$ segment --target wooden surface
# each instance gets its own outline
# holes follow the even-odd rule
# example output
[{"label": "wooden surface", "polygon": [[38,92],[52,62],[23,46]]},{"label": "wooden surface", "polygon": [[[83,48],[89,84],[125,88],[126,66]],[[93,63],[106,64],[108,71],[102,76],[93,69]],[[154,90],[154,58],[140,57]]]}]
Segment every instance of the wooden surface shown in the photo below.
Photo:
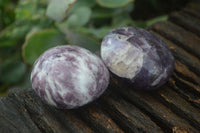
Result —
[{"label": "wooden surface", "polygon": [[175,70],[173,75],[167,83],[159,89],[155,91],[147,92],[137,91],[125,85],[121,84],[114,80],[111,82],[109,87],[105,93],[96,101],[88,105],[78,109],[72,110],[60,110],[43,103],[33,91],[32,89],[20,89],[10,91],[9,95],[0,99],[0,133],[80,133],[100,133],[146,132],[158,133],[161,132],[172,132],[181,133],[192,132],[196,133],[200,132],[200,2],[191,2],[181,11],[172,13],[167,21],[156,23],[149,27],[148,30],[165,41],[171,50],[176,60],[175,63]]}]

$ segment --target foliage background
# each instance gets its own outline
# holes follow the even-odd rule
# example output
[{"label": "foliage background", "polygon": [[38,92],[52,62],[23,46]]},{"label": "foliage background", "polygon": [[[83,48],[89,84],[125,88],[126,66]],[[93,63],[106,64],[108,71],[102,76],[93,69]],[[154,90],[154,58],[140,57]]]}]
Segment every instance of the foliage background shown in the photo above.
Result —
[{"label": "foliage background", "polygon": [[1,0],[0,3],[0,96],[3,96],[7,94],[8,89],[17,88],[24,88],[31,87],[30,82],[30,77],[31,67],[36,59],[38,58],[41,53],[50,48],[59,45],[64,45],[68,44],[73,45],[78,45],[86,48],[95,53],[99,49],[102,38],[113,28],[125,26],[132,26],[144,28],[158,21],[166,20],[169,12],[181,8],[188,0],[170,0],[166,1],[158,0],[84,0],[51,0],[53,1],[45,0]]}]

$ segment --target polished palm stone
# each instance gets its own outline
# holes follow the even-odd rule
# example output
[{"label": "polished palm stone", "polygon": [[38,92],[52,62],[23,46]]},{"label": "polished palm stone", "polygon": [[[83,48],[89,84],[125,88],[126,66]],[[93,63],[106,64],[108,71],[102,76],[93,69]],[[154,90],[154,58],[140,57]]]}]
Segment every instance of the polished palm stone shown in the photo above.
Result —
[{"label": "polished palm stone", "polygon": [[116,77],[120,80],[123,80],[131,84],[134,88],[144,90],[151,90],[157,88],[166,83],[173,72],[174,66],[174,59],[169,49],[165,43],[159,38],[153,34],[145,30],[140,28],[130,27],[121,27],[123,28],[118,28],[111,31],[105,36],[102,42],[101,47],[101,56],[104,62],[109,69],[113,74]]},{"label": "polished palm stone", "polygon": [[54,106],[58,108],[68,109],[75,108],[82,106],[96,99],[104,92],[107,87],[109,83],[109,72],[103,62],[99,57],[87,50],[76,46],[72,46],[66,45],[68,46],[60,46],[52,48],[43,53],[37,60],[34,65],[31,75],[31,79],[32,87],[42,100],[49,104]]}]

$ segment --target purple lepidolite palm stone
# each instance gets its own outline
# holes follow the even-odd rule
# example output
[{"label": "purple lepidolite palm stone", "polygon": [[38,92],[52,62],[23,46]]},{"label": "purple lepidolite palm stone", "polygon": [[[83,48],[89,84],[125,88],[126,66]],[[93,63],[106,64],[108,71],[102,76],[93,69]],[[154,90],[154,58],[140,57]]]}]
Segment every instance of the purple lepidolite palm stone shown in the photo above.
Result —
[{"label": "purple lepidolite palm stone", "polygon": [[106,67],[101,59],[94,54],[87,50],[76,46],[71,46],[58,46],[50,49],[43,53],[36,61],[34,65],[32,70],[31,77],[32,87],[42,100],[49,104],[54,106],[58,108],[68,109],[75,108],[82,106],[96,99],[104,92],[107,87],[109,83],[109,73]]},{"label": "purple lepidolite palm stone", "polygon": [[118,28],[111,31],[105,36],[102,42],[101,49],[101,56],[103,60],[106,65],[116,78],[124,81],[130,84],[137,89],[147,90],[151,90],[159,87],[165,83],[173,72],[174,66],[174,59],[170,51],[165,43],[159,38],[153,34],[145,30],[140,28],[130,27],[121,27],[123,28]]}]

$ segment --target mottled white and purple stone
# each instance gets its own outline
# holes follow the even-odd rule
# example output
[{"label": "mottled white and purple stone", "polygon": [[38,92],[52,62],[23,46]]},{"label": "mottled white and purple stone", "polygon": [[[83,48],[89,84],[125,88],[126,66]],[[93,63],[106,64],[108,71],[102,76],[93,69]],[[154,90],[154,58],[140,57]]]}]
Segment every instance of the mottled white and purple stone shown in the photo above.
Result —
[{"label": "mottled white and purple stone", "polygon": [[50,49],[43,53],[36,61],[33,67],[31,75],[31,79],[32,87],[42,100],[49,104],[54,106],[58,108],[69,109],[76,108],[84,105],[96,99],[104,92],[107,87],[109,83],[109,72],[103,62],[99,57],[87,50],[76,46],[64,45],[66,46],[58,46]]},{"label": "mottled white and purple stone", "polygon": [[169,78],[173,72],[174,66],[174,59],[170,51],[165,43],[159,38],[153,34],[145,30],[140,28],[130,27],[123,27],[112,30],[108,33],[104,38],[102,42],[101,49],[101,56],[104,62],[111,72],[118,78],[131,84],[135,88],[145,90],[151,90],[159,87],[165,83]]}]

